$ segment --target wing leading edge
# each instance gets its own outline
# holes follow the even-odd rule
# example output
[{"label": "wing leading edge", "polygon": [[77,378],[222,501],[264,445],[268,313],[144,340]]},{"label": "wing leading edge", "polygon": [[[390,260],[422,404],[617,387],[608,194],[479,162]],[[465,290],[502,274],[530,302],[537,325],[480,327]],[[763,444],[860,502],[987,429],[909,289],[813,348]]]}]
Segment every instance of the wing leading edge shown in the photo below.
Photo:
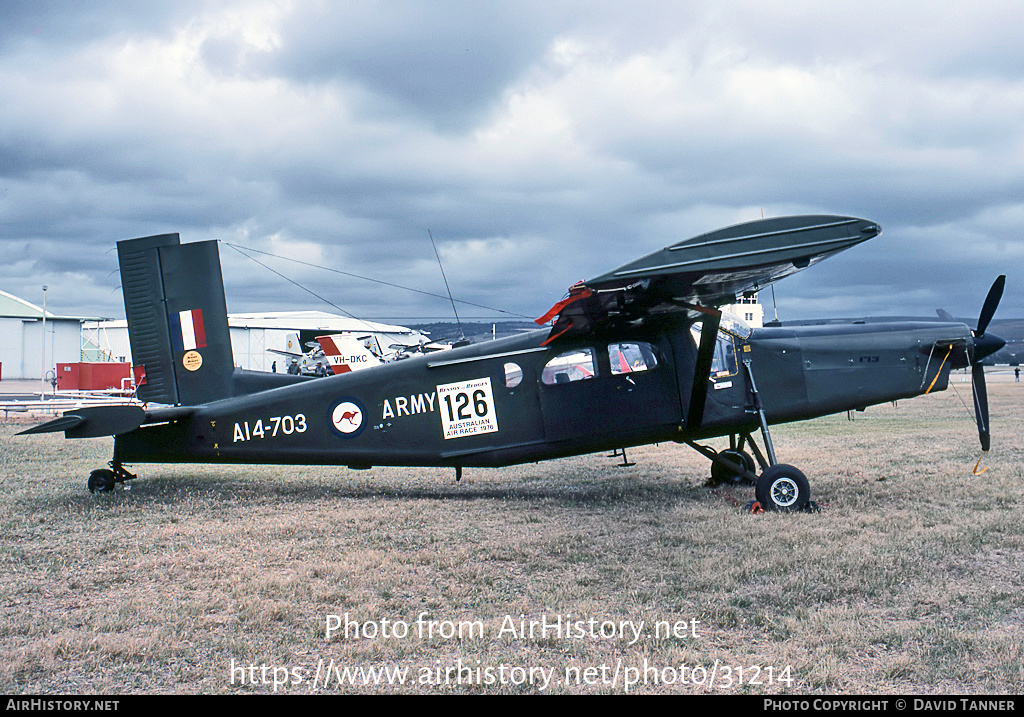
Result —
[{"label": "wing leading edge", "polygon": [[568,296],[537,321],[540,325],[558,315],[548,342],[567,332],[584,333],[607,321],[639,319],[651,314],[734,303],[737,296],[760,290],[776,281],[880,234],[881,228],[875,222],[851,217],[823,215],[806,215],[773,218],[735,225],[682,241],[570,288]]}]

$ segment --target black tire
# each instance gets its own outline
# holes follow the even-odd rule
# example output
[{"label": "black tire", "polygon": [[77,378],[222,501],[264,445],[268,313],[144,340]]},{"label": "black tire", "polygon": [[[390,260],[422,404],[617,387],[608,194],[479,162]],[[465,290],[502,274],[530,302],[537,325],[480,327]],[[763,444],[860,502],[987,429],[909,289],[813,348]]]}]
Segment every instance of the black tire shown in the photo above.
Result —
[{"label": "black tire", "polygon": [[765,510],[783,512],[792,512],[805,510],[810,502],[810,493],[809,482],[802,472],[790,465],[778,464],[765,470],[758,479],[755,489],[755,495],[758,501]]},{"label": "black tire", "polygon": [[113,471],[109,469],[98,469],[91,472],[87,485],[90,493],[105,493],[113,491],[116,484],[116,477]]},{"label": "black tire", "polygon": [[[726,483],[742,483],[745,478],[717,461],[712,461],[711,468],[711,484],[716,485]],[[722,450],[718,455],[734,463],[742,465],[746,470],[752,473],[756,473],[756,465],[753,458],[745,451],[733,449]]]}]

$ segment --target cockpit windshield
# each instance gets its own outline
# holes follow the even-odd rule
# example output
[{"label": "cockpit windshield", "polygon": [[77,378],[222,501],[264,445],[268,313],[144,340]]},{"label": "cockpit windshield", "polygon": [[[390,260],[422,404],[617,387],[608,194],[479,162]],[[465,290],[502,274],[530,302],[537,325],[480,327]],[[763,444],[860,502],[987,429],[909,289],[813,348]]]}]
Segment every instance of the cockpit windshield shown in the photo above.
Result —
[{"label": "cockpit windshield", "polygon": [[723,311],[719,329],[729,333],[738,338],[745,340],[749,337],[753,329],[748,323],[738,316],[729,312]]},{"label": "cockpit windshield", "polygon": [[[712,358],[711,377],[716,378],[735,375],[738,371],[736,340],[744,341],[749,337],[753,330],[746,322],[735,315],[723,311],[716,339],[715,348]],[[699,348],[705,320],[699,319],[690,326],[690,331],[695,347]]]}]

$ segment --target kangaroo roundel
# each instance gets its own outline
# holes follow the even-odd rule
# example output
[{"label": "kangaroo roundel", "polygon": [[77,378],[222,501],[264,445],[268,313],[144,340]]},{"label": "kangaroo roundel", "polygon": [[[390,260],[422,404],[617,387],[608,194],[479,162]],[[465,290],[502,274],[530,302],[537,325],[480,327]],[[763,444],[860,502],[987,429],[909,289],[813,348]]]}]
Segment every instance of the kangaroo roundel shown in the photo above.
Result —
[{"label": "kangaroo roundel", "polygon": [[360,432],[364,425],[364,411],[360,405],[350,400],[341,400],[334,406],[330,417],[332,425],[335,431],[347,437],[353,437]]}]

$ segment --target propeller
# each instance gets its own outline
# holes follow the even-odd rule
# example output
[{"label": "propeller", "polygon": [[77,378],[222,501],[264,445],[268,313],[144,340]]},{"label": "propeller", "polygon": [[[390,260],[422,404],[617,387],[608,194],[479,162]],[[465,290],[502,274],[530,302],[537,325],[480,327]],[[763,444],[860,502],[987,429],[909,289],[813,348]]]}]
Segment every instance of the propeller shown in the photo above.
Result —
[{"label": "propeller", "polygon": [[1005,341],[997,336],[986,333],[1003,293],[1005,282],[1005,275],[1000,275],[992,285],[983,305],[974,334],[971,359],[973,394],[975,411],[982,451],[988,451],[990,446],[990,433],[987,391],[982,360],[998,351],[1005,345]]}]

